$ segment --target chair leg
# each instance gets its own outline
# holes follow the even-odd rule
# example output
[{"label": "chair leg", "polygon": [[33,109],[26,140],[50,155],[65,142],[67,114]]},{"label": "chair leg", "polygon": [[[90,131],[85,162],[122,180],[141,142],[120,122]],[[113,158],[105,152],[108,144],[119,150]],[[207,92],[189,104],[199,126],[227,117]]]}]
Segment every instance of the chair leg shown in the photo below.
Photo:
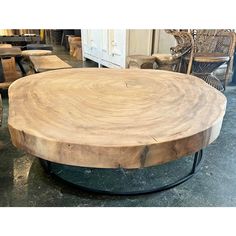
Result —
[{"label": "chair leg", "polygon": [[224,80],[224,90],[225,90],[228,83],[229,78],[229,74],[230,70],[232,67],[232,63],[231,60],[228,64],[227,62],[227,67]]},{"label": "chair leg", "polygon": [[63,45],[65,34],[64,30],[63,30],[61,42],[61,46],[63,46]]}]

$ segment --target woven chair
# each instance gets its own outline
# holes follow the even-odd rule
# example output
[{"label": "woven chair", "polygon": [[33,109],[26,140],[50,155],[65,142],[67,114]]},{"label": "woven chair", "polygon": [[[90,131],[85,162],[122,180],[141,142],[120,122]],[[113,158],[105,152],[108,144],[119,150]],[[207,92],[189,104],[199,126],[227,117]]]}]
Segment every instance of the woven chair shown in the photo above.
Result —
[{"label": "woven chair", "polygon": [[[174,47],[170,47],[170,54],[153,54],[153,55],[156,59],[156,60],[158,67],[157,69],[163,70],[167,70],[171,71],[180,72],[182,67],[183,57],[187,55],[191,55],[189,56],[192,57],[193,49],[193,44],[194,44],[192,36],[190,33],[183,31],[169,30],[165,30],[166,32],[167,33],[172,35],[175,39],[177,43],[178,44]],[[187,67],[187,73],[190,73],[190,71]]]},{"label": "woven chair", "polygon": [[[194,45],[193,54],[192,58],[186,58],[189,63],[189,71],[190,69],[192,74],[202,79],[206,82],[220,91],[224,91],[228,81],[229,77],[229,73],[232,68],[233,62],[234,51],[235,43],[235,34],[232,32],[225,32],[225,30],[193,30],[192,32],[194,41]],[[226,63],[226,71],[222,82],[213,72],[222,65]]]}]

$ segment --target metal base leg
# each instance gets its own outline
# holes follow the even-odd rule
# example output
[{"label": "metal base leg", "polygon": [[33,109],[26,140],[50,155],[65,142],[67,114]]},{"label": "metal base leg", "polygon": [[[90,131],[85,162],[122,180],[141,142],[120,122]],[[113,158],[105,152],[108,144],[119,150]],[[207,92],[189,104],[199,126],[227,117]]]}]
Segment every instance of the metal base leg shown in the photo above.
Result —
[{"label": "metal base leg", "polygon": [[201,149],[200,151],[195,153],[194,155],[193,164],[190,172],[185,176],[181,178],[176,181],[166,185],[147,190],[135,191],[126,192],[122,191],[103,190],[92,188],[87,187],[76,184],[61,177],[53,168],[54,163],[44,160],[40,159],[42,165],[47,172],[48,173],[54,176],[82,189],[86,191],[104,194],[113,195],[124,195],[128,196],[135,195],[147,194],[154,193],[170,189],[179,185],[183,183],[195,175],[199,169],[202,159],[203,155],[203,151]]},{"label": "metal base leg", "polygon": [[18,64],[19,67],[22,73],[22,76],[26,76],[26,72],[22,64],[21,63],[22,58],[20,57],[16,57],[15,59],[17,64]]},{"label": "metal base leg", "polygon": [[4,82],[5,80],[4,72],[3,69],[2,60],[0,57],[0,82]]}]

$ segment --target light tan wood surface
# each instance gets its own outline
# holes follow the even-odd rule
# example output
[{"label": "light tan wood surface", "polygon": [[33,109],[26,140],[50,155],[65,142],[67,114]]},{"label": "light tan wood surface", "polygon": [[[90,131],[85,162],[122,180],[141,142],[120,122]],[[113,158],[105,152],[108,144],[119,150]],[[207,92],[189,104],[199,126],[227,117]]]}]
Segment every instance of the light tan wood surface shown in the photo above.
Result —
[{"label": "light tan wood surface", "polygon": [[45,56],[31,56],[29,57],[37,73],[38,72],[44,72],[44,71],[60,69],[71,68],[71,66],[65,62],[55,55],[49,55]]},{"label": "light tan wood surface", "polygon": [[[1,58],[2,62],[3,69],[5,80],[4,82],[12,82],[16,80],[17,79],[21,78],[22,76],[20,72],[20,71],[17,70],[16,65],[15,59],[14,57],[10,57],[12,58],[2,59]],[[1,88],[1,83],[0,86]]]},{"label": "light tan wood surface", "polygon": [[9,89],[9,128],[13,144],[31,154],[55,162],[78,166],[109,168],[139,168],[167,162],[195,152],[205,147],[218,137],[226,107],[226,99],[224,95],[197,77],[178,73],[154,70],[145,70],[82,68],[84,69],[71,69],[52,71],[28,76],[13,83]]},{"label": "light tan wood surface", "polygon": [[0,48],[12,48],[12,45],[10,44],[2,43],[4,44],[0,44]]},{"label": "light tan wood surface", "polygon": [[26,57],[33,56],[38,56],[51,55],[52,53],[52,51],[48,50],[26,50],[22,51],[22,56]]},{"label": "light tan wood surface", "polygon": [[155,53],[157,54],[153,54],[151,55],[159,60],[164,61],[162,60],[167,61],[174,59],[172,58],[174,57],[170,54],[161,54]]},{"label": "light tan wood surface", "polygon": [[[4,82],[1,82],[0,85],[0,89],[7,89],[13,81],[20,78],[21,76],[21,74],[18,70],[17,72],[15,59],[14,57],[10,57],[3,58],[5,57],[1,58],[0,58],[2,65],[4,76]],[[10,44],[0,44],[0,48],[12,48],[12,45]]]},{"label": "light tan wood surface", "polygon": [[21,56],[21,49],[16,47],[12,48],[14,47],[7,47],[3,46],[5,47],[0,47],[0,58],[10,57]]},{"label": "light tan wood surface", "polygon": [[5,89],[9,88],[9,86],[13,83],[11,82],[1,82],[0,85],[0,89]]}]

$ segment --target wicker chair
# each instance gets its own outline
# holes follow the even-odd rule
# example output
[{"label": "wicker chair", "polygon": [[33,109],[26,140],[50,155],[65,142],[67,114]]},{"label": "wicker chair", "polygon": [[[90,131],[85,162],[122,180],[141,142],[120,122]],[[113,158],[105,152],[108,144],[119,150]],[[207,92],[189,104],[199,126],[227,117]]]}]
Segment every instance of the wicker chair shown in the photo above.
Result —
[{"label": "wicker chair", "polygon": [[[188,69],[192,71],[190,73],[202,79],[220,91],[224,91],[228,81],[229,77],[229,73],[232,68],[233,62],[234,51],[235,43],[235,34],[232,32],[227,32],[224,30],[194,30],[192,31],[194,42],[194,49],[193,56],[185,59],[190,62],[188,64]],[[223,80],[223,84],[221,81],[213,72],[222,65],[226,63],[226,71]]]},{"label": "wicker chair", "polygon": [[[167,34],[168,33],[171,34],[175,39],[177,43],[177,46],[173,47],[170,48],[170,53],[172,54],[153,54],[152,56],[156,57],[156,60],[158,67],[157,69],[173,71],[178,72],[180,72],[182,67],[183,57],[187,55],[191,55],[189,56],[192,57],[193,49],[193,39],[191,34],[187,32],[183,31],[169,30],[165,30]],[[190,73],[190,71],[187,67],[187,73]]]}]

